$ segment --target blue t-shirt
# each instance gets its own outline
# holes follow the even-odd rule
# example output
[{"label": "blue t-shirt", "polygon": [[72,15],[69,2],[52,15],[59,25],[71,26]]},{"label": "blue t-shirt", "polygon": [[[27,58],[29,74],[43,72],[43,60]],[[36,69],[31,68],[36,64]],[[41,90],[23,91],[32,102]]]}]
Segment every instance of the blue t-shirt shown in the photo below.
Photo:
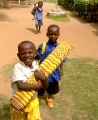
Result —
[{"label": "blue t-shirt", "polygon": [[43,8],[41,8],[35,7],[36,10],[35,15],[35,19],[38,20],[42,20],[43,15],[42,14]]},{"label": "blue t-shirt", "polygon": [[[46,44],[46,48],[42,56],[42,43],[40,46],[39,44],[38,51],[37,59],[41,59],[40,62],[41,63],[45,60],[48,55],[51,54],[51,53],[58,45],[57,41],[55,44],[52,44],[52,43],[48,41]],[[59,66],[48,78],[48,80],[49,82],[58,81],[61,79],[60,75],[60,71]]]}]

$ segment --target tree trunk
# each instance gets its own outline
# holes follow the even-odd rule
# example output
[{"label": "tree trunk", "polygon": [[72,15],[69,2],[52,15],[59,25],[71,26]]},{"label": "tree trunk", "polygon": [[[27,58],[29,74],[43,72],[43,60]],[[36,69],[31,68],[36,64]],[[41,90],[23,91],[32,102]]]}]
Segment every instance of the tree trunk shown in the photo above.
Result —
[{"label": "tree trunk", "polygon": [[27,6],[28,4],[28,0],[26,0],[25,3]]},{"label": "tree trunk", "polygon": [[18,4],[20,5],[20,0],[19,0]]},{"label": "tree trunk", "polygon": [[3,7],[6,7],[7,9],[8,5],[8,0],[3,0]]}]

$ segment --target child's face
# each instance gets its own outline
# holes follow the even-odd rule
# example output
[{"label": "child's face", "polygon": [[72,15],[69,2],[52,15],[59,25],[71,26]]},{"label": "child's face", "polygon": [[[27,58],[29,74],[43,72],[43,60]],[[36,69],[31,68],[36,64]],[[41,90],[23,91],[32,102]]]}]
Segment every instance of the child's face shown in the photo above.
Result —
[{"label": "child's face", "polygon": [[59,36],[60,35],[59,30],[57,27],[53,27],[49,29],[48,29],[47,33],[47,37],[48,37],[50,42],[52,43],[56,43]]},{"label": "child's face", "polygon": [[39,8],[42,8],[43,4],[42,2],[39,2],[38,5]]},{"label": "child's face", "polygon": [[31,68],[32,68],[32,62],[36,56],[37,52],[36,53],[36,48],[30,44],[24,44],[20,46],[19,51],[17,54],[19,58],[22,62],[25,62],[23,63]]}]

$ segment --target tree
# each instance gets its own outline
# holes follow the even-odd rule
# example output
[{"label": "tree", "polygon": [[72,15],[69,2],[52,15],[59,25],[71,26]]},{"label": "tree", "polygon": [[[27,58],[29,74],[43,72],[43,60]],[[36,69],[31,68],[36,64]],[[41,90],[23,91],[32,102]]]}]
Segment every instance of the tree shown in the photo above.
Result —
[{"label": "tree", "polygon": [[[25,0],[25,4],[28,5],[28,0]],[[19,1],[19,6],[20,4],[20,0]]]},{"label": "tree", "polygon": [[3,0],[3,7],[8,7],[8,0]]},{"label": "tree", "polygon": [[28,5],[28,0],[24,1],[27,3],[24,4]]}]

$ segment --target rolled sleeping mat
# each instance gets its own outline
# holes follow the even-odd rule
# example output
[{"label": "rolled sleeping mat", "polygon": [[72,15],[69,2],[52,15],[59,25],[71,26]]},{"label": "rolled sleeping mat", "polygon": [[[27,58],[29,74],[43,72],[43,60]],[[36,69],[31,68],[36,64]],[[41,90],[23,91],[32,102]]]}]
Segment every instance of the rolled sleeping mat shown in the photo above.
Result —
[{"label": "rolled sleeping mat", "polygon": [[[67,56],[70,52],[72,50],[72,46],[65,41],[63,41],[59,43],[57,47],[53,50],[51,54],[49,55],[48,56],[41,64],[38,69],[40,71],[44,72],[46,77],[49,77],[52,73],[61,63]],[[10,103],[15,109],[17,105],[23,110],[28,104],[32,98],[34,96],[35,92],[34,90],[26,91],[19,90],[11,97],[10,102]],[[31,83],[35,84],[37,83],[36,78],[35,80],[34,73],[27,81],[28,83],[33,84]]]}]

